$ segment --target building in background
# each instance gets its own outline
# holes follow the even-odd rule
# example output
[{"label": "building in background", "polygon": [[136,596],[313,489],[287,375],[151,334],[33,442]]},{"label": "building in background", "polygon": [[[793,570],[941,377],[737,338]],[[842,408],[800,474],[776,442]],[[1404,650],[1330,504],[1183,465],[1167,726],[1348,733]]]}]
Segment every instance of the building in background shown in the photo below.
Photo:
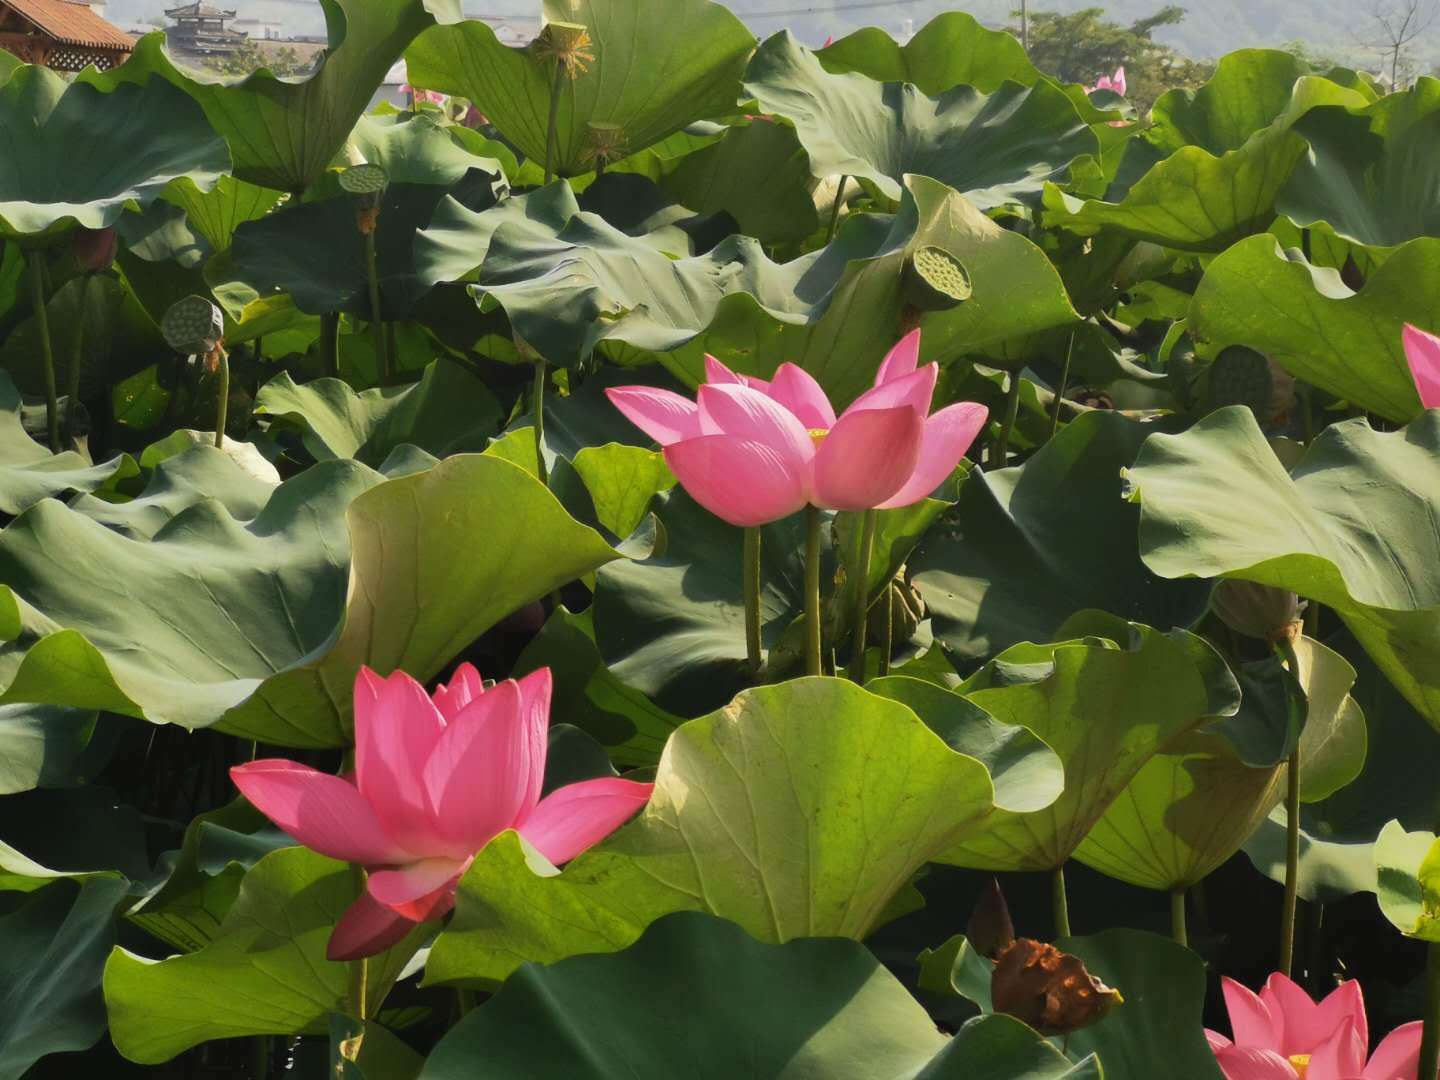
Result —
[{"label": "building in background", "polygon": [[218,8],[201,0],[166,10],[165,14],[173,23],[166,28],[167,43],[171,52],[181,57],[206,57],[225,56],[238,50],[248,39],[246,32],[225,26],[227,22],[236,19],[237,11]]},{"label": "building in background", "polygon": [[73,0],[0,0],[0,48],[17,56],[23,61],[62,71],[77,72],[91,65],[104,70],[122,63],[134,48],[135,39],[111,24],[103,16],[105,3],[90,4]]}]

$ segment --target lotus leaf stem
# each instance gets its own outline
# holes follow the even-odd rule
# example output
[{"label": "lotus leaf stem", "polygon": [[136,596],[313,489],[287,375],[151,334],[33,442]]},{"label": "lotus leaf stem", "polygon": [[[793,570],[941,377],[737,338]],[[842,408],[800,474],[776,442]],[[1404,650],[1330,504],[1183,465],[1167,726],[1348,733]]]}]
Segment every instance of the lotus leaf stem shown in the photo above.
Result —
[{"label": "lotus leaf stem", "polygon": [[544,401],[547,375],[546,364],[543,358],[537,358],[534,363],[534,377],[532,395],[533,426],[538,476],[541,483],[548,486],[548,472],[545,461],[544,450]]},{"label": "lotus leaf stem", "polygon": [[760,606],[762,566],[761,562],[762,536],[759,527],[749,527],[744,530],[744,576],[745,622],[748,667],[752,673],[758,673],[762,667],[761,612]]},{"label": "lotus leaf stem", "polygon": [[1068,388],[1075,337],[1073,331],[1070,336],[1062,371],[1061,378],[1055,394],[1054,408],[1052,413],[1049,437],[1053,438],[1057,433],[1063,401]]},{"label": "lotus leaf stem", "polygon": [[382,317],[378,273],[375,230],[367,231],[364,238],[371,316],[371,323],[378,370],[378,380],[381,386],[388,386],[393,382],[392,360],[389,354],[385,323]]},{"label": "lotus leaf stem", "polygon": [[92,275],[85,273],[82,280],[82,309],[76,320],[74,331],[74,344],[68,372],[67,395],[63,421],[63,439],[67,444],[73,439],[75,406],[80,393],[81,371],[84,346],[85,316]]},{"label": "lotus leaf stem", "polygon": [[835,197],[833,201],[827,236],[827,243],[833,241],[838,231],[840,216],[843,205],[844,195],[849,179],[848,175],[842,174],[838,182]]},{"label": "lotus leaf stem", "polygon": [[1427,961],[1424,984],[1425,990],[1422,1035],[1416,1076],[1435,1076],[1440,1064],[1440,943],[1430,942],[1427,946]]},{"label": "lotus leaf stem", "polygon": [[47,423],[49,443],[52,453],[58,453],[60,448],[60,426],[55,367],[46,304],[43,260],[40,251],[32,250],[26,253],[35,319],[40,338],[46,394]]},{"label": "lotus leaf stem", "polygon": [[1005,414],[993,449],[990,469],[1004,468],[1007,460],[1010,437],[1018,416],[1020,389],[1022,381],[1019,372],[1011,372],[1009,378],[1005,401]]},{"label": "lotus leaf stem", "polygon": [[214,356],[216,360],[219,379],[217,394],[215,445],[216,449],[224,449],[224,435],[228,418],[228,406],[230,387],[230,367],[226,351],[221,344],[215,348]]},{"label": "lotus leaf stem", "polygon": [[[348,961],[349,975],[349,1002],[351,1015],[363,1023],[367,1018],[368,974],[368,956]],[[367,873],[364,867],[357,864],[352,864],[352,875],[358,887],[357,895],[363,895],[367,887]]]},{"label": "lotus leaf stem", "polygon": [[883,677],[889,675],[891,659],[893,652],[894,616],[894,600],[891,594],[891,586],[888,582],[883,596],[884,612],[883,631],[878,669],[879,676]]},{"label": "lotus leaf stem", "polygon": [[337,311],[321,315],[321,356],[326,376],[338,378],[340,374],[339,355],[340,317]]},{"label": "lotus leaf stem", "polygon": [[[1300,840],[1300,795],[1301,761],[1298,741],[1287,765],[1286,822],[1286,869],[1280,938],[1278,970],[1287,976],[1292,974],[1296,917],[1298,902],[1298,879]],[[1277,647],[1293,677],[1298,681],[1300,674],[1300,666],[1291,639],[1285,636],[1277,643]],[[1293,707],[1305,708],[1299,699],[1291,703]]]},{"label": "lotus leaf stem", "polygon": [[[878,523],[878,510],[870,509],[864,512],[863,521],[858,537],[859,541],[852,588],[852,650],[849,672],[850,679],[858,684],[864,683],[869,603],[869,588],[868,584]],[[888,605],[890,599],[887,582],[887,589],[884,595]]]},{"label": "lotus leaf stem", "polygon": [[805,594],[805,670],[807,675],[816,676],[821,674],[820,544],[821,524],[820,510],[810,504],[806,509],[807,534],[806,539]]},{"label": "lotus leaf stem", "polygon": [[557,58],[551,87],[544,167],[544,184],[548,185],[554,178],[554,158],[556,149],[559,104],[565,73],[565,64]]},{"label": "lotus leaf stem", "polygon": [[1188,947],[1188,939],[1186,909],[1186,889],[1182,886],[1172,889],[1170,895],[1172,938],[1179,945]]},{"label": "lotus leaf stem", "polygon": [[1052,905],[1055,939],[1070,937],[1071,931],[1068,909],[1068,900],[1064,872],[1063,862],[1052,871]]}]

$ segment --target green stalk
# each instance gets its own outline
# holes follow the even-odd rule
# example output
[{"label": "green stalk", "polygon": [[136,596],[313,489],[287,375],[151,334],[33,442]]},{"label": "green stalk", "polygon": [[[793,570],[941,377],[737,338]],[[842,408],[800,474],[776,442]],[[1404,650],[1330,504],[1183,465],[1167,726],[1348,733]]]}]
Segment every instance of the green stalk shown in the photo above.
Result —
[{"label": "green stalk", "polygon": [[228,400],[230,385],[230,368],[226,352],[223,345],[216,348],[215,353],[218,359],[219,384],[217,392],[217,411],[215,441],[214,445],[218,449],[223,449],[228,410]]},{"label": "green stalk", "polygon": [[749,527],[744,530],[744,578],[745,622],[748,665],[752,673],[759,673],[763,662],[761,633],[762,625],[760,604],[761,590],[761,533],[759,527]]},{"label": "green stalk", "polygon": [[807,675],[816,676],[821,675],[820,538],[820,510],[812,505],[806,506],[807,537],[806,542],[805,595],[805,666]]},{"label": "green stalk", "polygon": [[1065,393],[1067,392],[1072,360],[1075,335],[1073,331],[1070,336],[1060,382],[1055,397],[1054,406],[1049,434],[1050,439],[1054,437],[1058,429],[1061,408]]},{"label": "green stalk", "polygon": [[[349,1003],[352,1016],[363,1023],[367,1019],[368,973],[368,958],[361,958],[348,962],[349,975],[348,990]],[[367,873],[363,866],[352,864],[352,874],[358,886],[358,892],[362,894],[366,890]]]},{"label": "green stalk", "polygon": [[325,376],[338,378],[340,373],[339,356],[340,316],[338,312],[331,312],[321,316],[320,350]]},{"label": "green stalk", "polygon": [[381,310],[375,232],[371,230],[365,234],[365,247],[369,294],[371,309],[371,325],[377,362],[378,380],[381,386],[389,386],[392,382],[392,368]]},{"label": "green stalk", "polygon": [[1422,1034],[1417,1077],[1434,1077],[1440,1065],[1440,943],[1431,942],[1427,946],[1427,963],[1425,977],[1425,998]]},{"label": "green stalk", "polygon": [[[1295,927],[1298,902],[1298,869],[1300,845],[1300,751],[1298,741],[1287,766],[1286,824],[1286,869],[1280,938],[1280,957],[1278,970],[1287,976],[1291,975],[1293,964]],[[1289,637],[1283,637],[1276,645],[1291,673],[1298,679],[1300,668],[1293,644]]]},{"label": "green stalk", "polygon": [[88,301],[88,297],[91,275],[87,273],[83,280],[82,310],[76,324],[74,346],[68,373],[67,397],[63,423],[63,440],[67,445],[73,440],[75,407],[80,392],[81,368],[84,345],[84,304]]},{"label": "green stalk", "polygon": [[544,399],[546,383],[546,365],[543,358],[537,358],[534,364],[535,368],[532,397],[533,428],[537,461],[538,477],[541,483],[548,486],[548,475],[544,455]]},{"label": "green stalk", "polygon": [[557,134],[559,102],[565,73],[565,65],[557,58],[552,85],[547,131],[544,176],[544,182],[547,186],[554,178],[553,159]]},{"label": "green stalk", "polygon": [[1005,400],[1005,415],[994,447],[990,464],[991,469],[1004,468],[1007,460],[1009,440],[1018,415],[1019,400],[1021,379],[1019,373],[1010,373]]},{"label": "green stalk", "polygon": [[834,240],[837,233],[844,195],[848,182],[848,175],[842,174],[838,183],[835,197],[833,201],[832,209],[827,236],[827,243]]},{"label": "green stalk", "polygon": [[270,1037],[265,1035],[251,1037],[250,1042],[252,1057],[252,1069],[254,1080],[268,1080],[270,1056]]},{"label": "green stalk", "polygon": [[1186,919],[1186,890],[1182,887],[1177,887],[1170,892],[1172,939],[1179,945],[1188,947],[1188,937]]},{"label": "green stalk", "polygon": [[1054,929],[1056,939],[1069,937],[1071,932],[1068,909],[1068,900],[1064,874],[1064,865],[1063,863],[1052,872],[1052,905]]},{"label": "green stalk", "polygon": [[60,424],[55,367],[46,306],[46,295],[42,257],[40,251],[30,250],[25,255],[31,283],[31,293],[35,319],[40,336],[46,392],[47,420],[49,442],[52,453],[58,453],[60,448]]},{"label": "green stalk", "polygon": [[[850,679],[860,685],[864,682],[869,602],[868,581],[871,566],[878,523],[878,510],[870,509],[864,512],[855,572],[852,603],[852,653],[849,671]],[[885,594],[886,601],[890,599],[888,589]]]},{"label": "green stalk", "polygon": [[878,669],[879,676],[884,677],[889,674],[893,645],[894,618],[893,599],[891,592],[891,584],[887,583],[883,596],[884,610],[884,625]]}]

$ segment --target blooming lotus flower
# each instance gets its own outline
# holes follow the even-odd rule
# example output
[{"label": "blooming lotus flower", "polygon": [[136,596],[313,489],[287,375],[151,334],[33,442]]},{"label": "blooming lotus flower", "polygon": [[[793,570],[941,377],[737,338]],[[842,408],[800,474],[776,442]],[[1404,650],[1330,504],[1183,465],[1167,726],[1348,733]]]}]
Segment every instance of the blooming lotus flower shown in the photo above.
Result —
[{"label": "blooming lotus flower", "polygon": [[1422,1025],[1418,1022],[1403,1025],[1388,1034],[1367,1062],[1368,1026],[1360,984],[1348,980],[1317,1004],[1290,978],[1276,972],[1257,995],[1230,978],[1221,979],[1234,1036],[1234,1041],[1207,1029],[1206,1037],[1227,1080],[1416,1080]]},{"label": "blooming lotus flower", "polygon": [[1440,338],[1407,324],[1403,332],[1403,342],[1412,375],[1424,409],[1440,408]]},{"label": "blooming lotus flower", "polygon": [[1111,91],[1123,97],[1126,95],[1126,76],[1123,65],[1115,70],[1113,76],[1100,76],[1094,85],[1086,88],[1088,93],[1100,90],[1106,90]]},{"label": "blooming lotus flower", "polygon": [[554,864],[562,864],[606,837],[644,805],[654,785],[608,777],[564,786],[541,798],[552,682],[548,668],[485,688],[475,668],[467,663],[430,698],[414,679],[400,671],[385,679],[363,667],[355,680],[355,774],[337,777],[285,759],[260,760],[231,769],[232,778],[245,797],[289,835],[321,854],[365,866],[370,871],[365,892],[347,909],[328,942],[327,957],[345,961],[382,952],[403,938],[417,923],[440,917],[453,907],[456,883],[486,842],[511,828]]},{"label": "blooming lotus flower", "polygon": [[753,527],[784,518],[808,505],[846,511],[908,506],[926,497],[951,473],[985,422],[988,409],[976,403],[958,403],[929,415],[939,366],[918,367],[919,330],[904,337],[883,361],[872,386],[838,417],[817,380],[797,365],[782,363],[771,381],[736,374],[714,357],[705,356],[707,382],[699,388],[696,402],[662,389],[635,385],[607,390],[610,400],[628,418],[662,446],[667,463],[691,496],[709,511],[735,526]]},{"label": "blooming lotus flower", "polygon": [[426,103],[438,105],[444,105],[447,96],[439,92],[416,88],[406,82],[399,87],[401,94],[410,96],[415,104]]}]

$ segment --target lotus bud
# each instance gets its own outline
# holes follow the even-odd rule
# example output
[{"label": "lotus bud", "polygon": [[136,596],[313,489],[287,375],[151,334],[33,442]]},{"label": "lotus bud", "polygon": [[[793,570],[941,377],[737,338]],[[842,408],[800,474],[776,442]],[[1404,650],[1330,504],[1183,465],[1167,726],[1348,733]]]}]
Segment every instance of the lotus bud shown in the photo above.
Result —
[{"label": "lotus bud", "polygon": [[906,260],[902,273],[902,290],[907,304],[922,311],[940,311],[952,309],[970,298],[973,290],[969,273],[963,262],[942,248],[930,244],[919,248]]},{"label": "lotus bud", "polygon": [[81,227],[71,234],[71,251],[81,272],[92,273],[101,272],[109,269],[115,258],[118,245],[118,237],[115,228],[90,229]]},{"label": "lotus bud", "polygon": [[1248,581],[1225,579],[1217,585],[1211,596],[1211,608],[1226,626],[1243,635],[1271,642],[1295,638],[1301,633],[1301,615],[1306,605],[1292,592]]},{"label": "lotus bud", "polygon": [[381,166],[369,162],[349,167],[339,174],[339,183],[342,189],[357,197],[357,228],[362,235],[371,235],[376,231],[380,209],[380,201],[390,183],[388,172]]},{"label": "lotus bud", "polygon": [[1123,1001],[1122,994],[1090,974],[1078,957],[1063,952],[1051,945],[1028,939],[1020,939],[1002,952],[996,961],[991,980],[992,1005],[995,1012],[1014,1016],[1044,1035],[1065,1035],[1098,1022]]},{"label": "lotus bud", "polygon": [[977,953],[993,960],[1015,943],[1016,937],[1012,918],[997,878],[991,877],[988,886],[982,893],[966,926],[965,936]]}]

